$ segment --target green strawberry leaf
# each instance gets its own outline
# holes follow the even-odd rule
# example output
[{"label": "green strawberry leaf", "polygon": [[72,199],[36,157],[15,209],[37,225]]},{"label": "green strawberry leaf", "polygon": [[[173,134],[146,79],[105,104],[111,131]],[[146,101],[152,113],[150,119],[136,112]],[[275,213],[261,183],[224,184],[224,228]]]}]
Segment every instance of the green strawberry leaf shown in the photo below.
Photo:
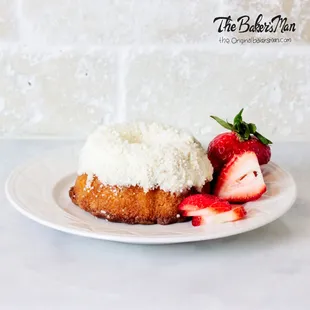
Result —
[{"label": "green strawberry leaf", "polygon": [[272,142],[270,140],[266,138],[256,131],[254,135],[265,145],[272,144]]},{"label": "green strawberry leaf", "polygon": [[252,123],[249,123],[248,126],[251,134],[255,134],[256,130],[256,125]]},{"label": "green strawberry leaf", "polygon": [[215,116],[209,116],[212,118],[217,121],[220,125],[229,130],[233,130],[233,125]]},{"label": "green strawberry leaf", "polygon": [[234,123],[234,126],[233,127],[235,132],[240,133],[238,134],[242,135],[241,124],[242,123]]},{"label": "green strawberry leaf", "polygon": [[242,118],[242,114],[244,109],[240,109],[242,110],[235,116],[234,120],[234,124],[236,127],[236,125],[241,123],[243,119]]},{"label": "green strawberry leaf", "polygon": [[251,132],[249,127],[248,124],[244,123],[242,124],[245,124],[244,129],[245,127],[244,134],[244,139],[247,140],[251,137],[250,136]]}]

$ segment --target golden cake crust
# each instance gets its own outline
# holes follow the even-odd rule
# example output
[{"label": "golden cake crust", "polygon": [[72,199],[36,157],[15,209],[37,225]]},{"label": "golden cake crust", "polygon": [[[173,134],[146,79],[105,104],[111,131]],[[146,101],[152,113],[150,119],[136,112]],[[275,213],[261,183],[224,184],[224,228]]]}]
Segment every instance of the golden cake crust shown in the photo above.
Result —
[{"label": "golden cake crust", "polygon": [[103,185],[95,175],[89,188],[85,188],[87,180],[87,173],[77,177],[75,184],[70,190],[69,193],[72,202],[81,208],[97,217],[106,219],[112,222],[119,222],[131,224],[159,224],[166,225],[187,220],[178,213],[178,205],[187,196],[194,193],[194,191],[187,191],[186,193],[176,194],[164,191],[160,189],[155,189],[145,192],[140,186],[133,186],[123,187]]}]

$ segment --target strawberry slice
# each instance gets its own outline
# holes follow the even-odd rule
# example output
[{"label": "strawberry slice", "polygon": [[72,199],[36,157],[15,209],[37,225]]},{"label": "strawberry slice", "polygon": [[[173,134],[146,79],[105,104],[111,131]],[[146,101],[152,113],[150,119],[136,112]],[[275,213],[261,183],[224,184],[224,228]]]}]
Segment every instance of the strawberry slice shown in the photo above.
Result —
[{"label": "strawberry slice", "polygon": [[196,216],[192,218],[192,226],[202,226],[206,224],[207,223],[206,218],[208,217],[204,216]]},{"label": "strawberry slice", "polygon": [[236,221],[245,217],[246,216],[246,212],[243,206],[238,206],[232,207],[229,202],[221,199],[215,196],[211,195],[196,194],[188,197],[184,199],[178,207],[183,216],[187,216],[192,217],[192,226],[200,226],[209,223],[221,223],[233,221]]},{"label": "strawberry slice", "polygon": [[179,211],[191,211],[203,209],[210,206],[210,205],[221,200],[217,197],[212,195],[206,194],[196,194],[194,195],[189,196],[182,201],[178,207]]},{"label": "strawberry slice", "polygon": [[195,226],[201,226],[206,224],[215,223],[219,223],[232,222],[240,220],[245,218],[246,216],[246,211],[242,205],[238,205],[229,211],[219,213],[215,215],[211,216],[207,215],[199,216],[194,216],[192,219],[192,225]]},{"label": "strawberry slice", "polygon": [[185,216],[212,216],[221,213],[229,211],[233,208],[231,206],[227,201],[223,201],[219,200],[214,202],[205,208],[196,210],[186,210],[182,212],[182,215]]},{"label": "strawberry slice", "polygon": [[233,156],[232,158],[224,167],[220,173],[214,188],[214,194],[220,198],[233,203],[242,203],[259,199],[266,191],[266,187],[256,154],[253,152],[249,151]]}]

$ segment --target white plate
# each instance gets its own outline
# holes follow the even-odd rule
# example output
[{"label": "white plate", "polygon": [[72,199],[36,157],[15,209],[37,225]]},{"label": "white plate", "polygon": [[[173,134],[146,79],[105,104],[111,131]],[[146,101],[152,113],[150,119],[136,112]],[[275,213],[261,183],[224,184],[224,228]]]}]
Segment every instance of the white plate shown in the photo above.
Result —
[{"label": "white plate", "polygon": [[118,223],[111,223],[102,219],[96,218],[72,204],[68,194],[69,187],[73,185],[76,175],[78,153],[80,146],[56,150],[16,168],[9,177],[6,184],[6,192],[9,200],[17,210],[31,219],[49,227],[65,232],[88,237],[130,243],[154,244],[177,243],[221,238],[238,234],[249,231],[267,224],[275,220],[289,210],[296,198],[296,186],[291,175],[272,162],[262,167],[267,189],[267,193],[257,201],[245,204],[249,216],[244,220],[230,223],[216,224],[200,227],[193,227],[190,222],[174,224],[166,226],[156,225],[145,226],[141,225],[130,225]]}]

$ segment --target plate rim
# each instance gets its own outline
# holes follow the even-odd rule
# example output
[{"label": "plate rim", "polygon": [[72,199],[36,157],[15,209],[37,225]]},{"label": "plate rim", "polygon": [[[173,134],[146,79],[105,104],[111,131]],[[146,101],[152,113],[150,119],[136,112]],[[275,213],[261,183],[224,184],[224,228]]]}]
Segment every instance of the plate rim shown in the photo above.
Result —
[{"label": "plate rim", "polygon": [[[13,191],[14,186],[14,182],[21,172],[30,165],[35,163],[40,158],[44,158],[48,155],[52,156],[54,154],[59,152],[64,148],[68,149],[68,145],[67,147],[58,148],[41,153],[40,156],[36,156],[15,166],[11,171],[8,176],[5,183],[5,190],[6,196],[11,205],[19,212],[26,217],[42,225],[62,232],[85,237],[102,240],[134,244],[170,244],[194,242],[220,239],[229,237],[252,231],[269,224],[275,221],[281,217],[291,209],[295,202],[297,197],[297,188],[295,180],[288,171],[272,161],[269,162],[286,174],[289,178],[292,186],[290,189],[292,192],[291,199],[283,209],[274,217],[272,217],[262,223],[259,221],[254,224],[250,227],[243,228],[242,226],[233,232],[224,230],[222,234],[217,233],[218,236],[214,237],[212,235],[205,234],[172,236],[170,238],[159,236],[149,237],[151,236],[137,236],[133,235],[129,236],[119,236],[111,234],[104,234],[96,232],[80,230],[77,228],[70,228],[54,222],[43,219],[26,210],[24,203],[18,200]],[[71,145],[70,148],[72,152],[77,146],[77,145]]]}]

